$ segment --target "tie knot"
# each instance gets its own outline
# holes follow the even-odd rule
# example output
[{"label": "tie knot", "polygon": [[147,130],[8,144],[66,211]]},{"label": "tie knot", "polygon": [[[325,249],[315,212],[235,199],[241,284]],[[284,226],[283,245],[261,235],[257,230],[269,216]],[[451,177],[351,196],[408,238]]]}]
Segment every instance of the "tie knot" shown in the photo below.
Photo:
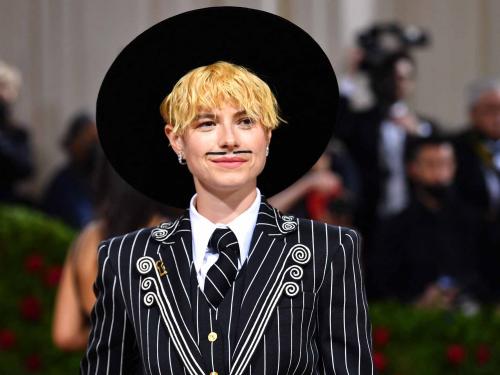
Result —
[{"label": "tie knot", "polygon": [[237,254],[239,252],[239,248],[237,239],[233,231],[229,228],[216,228],[213,233],[209,241],[209,247],[218,252],[222,252],[223,251],[227,253],[233,253]]}]

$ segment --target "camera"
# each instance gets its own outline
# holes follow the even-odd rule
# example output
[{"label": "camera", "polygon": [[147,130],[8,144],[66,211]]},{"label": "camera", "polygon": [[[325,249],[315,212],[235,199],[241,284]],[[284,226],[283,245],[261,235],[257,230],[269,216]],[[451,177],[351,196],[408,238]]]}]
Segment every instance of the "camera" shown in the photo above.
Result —
[{"label": "camera", "polygon": [[390,56],[400,53],[408,53],[411,49],[425,47],[430,44],[430,34],[418,26],[410,25],[403,26],[397,22],[389,22],[387,23],[378,23],[361,32],[357,37],[357,45],[364,51],[364,57],[361,63],[360,69],[370,72],[371,70],[376,69],[386,61]]}]

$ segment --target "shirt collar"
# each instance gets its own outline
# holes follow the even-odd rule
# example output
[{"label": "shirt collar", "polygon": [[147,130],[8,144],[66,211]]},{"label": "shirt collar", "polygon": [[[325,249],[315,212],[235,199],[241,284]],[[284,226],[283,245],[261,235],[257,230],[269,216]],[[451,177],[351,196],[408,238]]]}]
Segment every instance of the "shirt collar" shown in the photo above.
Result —
[{"label": "shirt collar", "polygon": [[199,272],[203,263],[204,256],[208,246],[208,242],[214,230],[218,227],[229,227],[235,234],[239,244],[241,265],[245,261],[248,255],[250,244],[257,220],[259,209],[261,202],[261,194],[258,188],[256,188],[256,197],[252,204],[243,212],[228,224],[216,223],[212,222],[202,215],[196,209],[195,204],[197,193],[191,198],[189,211],[191,226],[193,250],[193,260],[196,271]]}]

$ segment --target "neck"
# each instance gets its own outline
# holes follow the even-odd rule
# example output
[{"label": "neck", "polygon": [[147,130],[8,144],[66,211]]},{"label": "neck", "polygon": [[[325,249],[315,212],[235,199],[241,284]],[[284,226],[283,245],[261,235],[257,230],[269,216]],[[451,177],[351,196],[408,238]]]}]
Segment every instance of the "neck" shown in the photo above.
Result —
[{"label": "neck", "polygon": [[442,204],[439,200],[424,191],[420,189],[418,189],[416,193],[417,194],[417,198],[424,207],[425,207],[429,210],[435,212],[441,210],[443,205]]},{"label": "neck", "polygon": [[197,188],[197,193],[195,205],[198,212],[213,223],[219,223],[226,224],[230,222],[251,206],[256,197],[256,186],[254,184],[247,187],[239,189],[235,191],[215,191],[201,188]]}]

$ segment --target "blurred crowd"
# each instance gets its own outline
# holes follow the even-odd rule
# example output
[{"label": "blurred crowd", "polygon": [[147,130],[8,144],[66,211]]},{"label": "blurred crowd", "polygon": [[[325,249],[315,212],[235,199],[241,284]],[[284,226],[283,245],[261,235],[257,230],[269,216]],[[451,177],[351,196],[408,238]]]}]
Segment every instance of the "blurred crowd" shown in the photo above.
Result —
[{"label": "blurred crowd", "polygon": [[417,113],[411,106],[411,96],[415,89],[417,65],[413,57],[414,49],[427,47],[431,37],[419,28],[402,26],[397,23],[384,23],[369,27],[358,35],[357,47],[349,56],[346,74],[339,79],[341,97],[339,114],[335,127],[334,138],[323,156],[308,175],[286,191],[270,199],[276,206],[301,215],[335,224],[353,226],[361,232],[364,240],[363,259],[369,300],[394,300],[423,308],[458,309],[470,314],[477,312],[483,304],[500,305],[500,278],[497,268],[500,257],[500,77],[479,78],[465,88],[469,123],[454,128],[466,129],[461,133],[445,134],[446,127],[430,116]]},{"label": "blurred crowd", "polygon": [[[468,121],[462,134],[446,134],[438,120],[416,112],[411,106],[411,96],[415,89],[417,67],[413,55],[414,48],[424,48],[430,43],[430,36],[420,29],[387,22],[367,28],[358,35],[356,48],[350,55],[346,73],[339,78],[340,102],[333,138],[325,152],[308,174],[280,194],[268,198],[271,204],[285,212],[333,224],[354,227],[363,235],[363,263],[369,300],[394,300],[424,308],[460,309],[472,314],[484,304],[500,305],[500,276],[496,269],[500,259],[500,79],[494,77],[477,79],[466,88]],[[80,113],[71,118],[60,144],[66,155],[66,162],[54,174],[36,202],[20,195],[16,186],[34,174],[34,164],[29,133],[11,114],[22,80],[18,70],[0,61],[0,202],[29,204],[81,231],[68,253],[56,307],[54,337],[59,346],[66,348],[84,347],[87,334],[86,324],[94,299],[91,286],[96,274],[96,249],[100,240],[174,217],[180,212],[159,205],[133,191],[113,172],[99,148],[95,123],[91,115]]]}]

